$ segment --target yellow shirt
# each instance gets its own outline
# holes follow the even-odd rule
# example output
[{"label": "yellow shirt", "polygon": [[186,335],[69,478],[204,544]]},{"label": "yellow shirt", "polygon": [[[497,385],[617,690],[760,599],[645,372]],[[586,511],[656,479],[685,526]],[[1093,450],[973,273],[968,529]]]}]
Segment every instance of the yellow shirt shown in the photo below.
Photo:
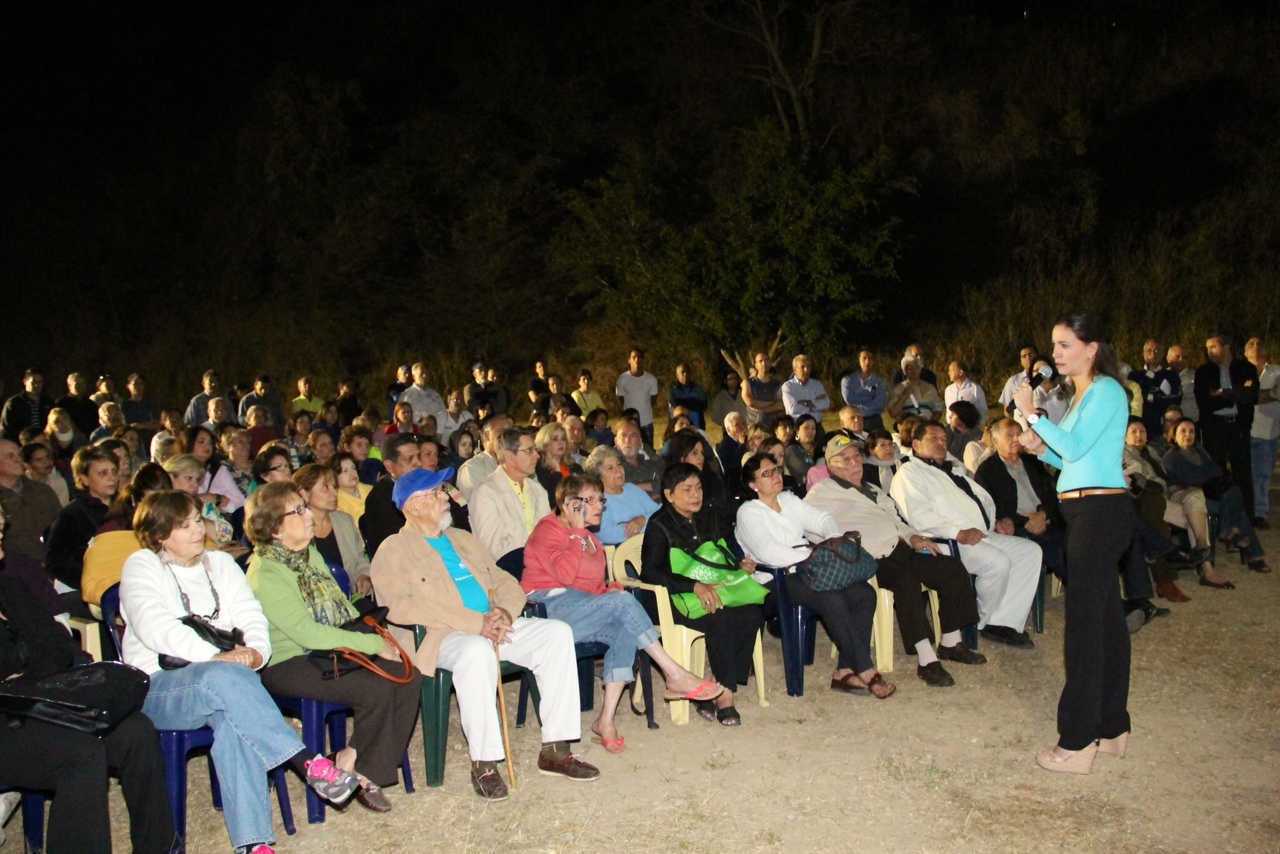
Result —
[{"label": "yellow shirt", "polygon": [[517,483],[506,476],[509,483],[521,503],[524,514],[527,534],[531,534],[537,522],[533,500],[529,490],[525,487],[524,482]]},{"label": "yellow shirt", "polygon": [[365,511],[365,500],[373,487],[360,482],[357,486],[360,493],[359,499],[342,490],[338,490],[337,509],[350,515],[357,524]]}]

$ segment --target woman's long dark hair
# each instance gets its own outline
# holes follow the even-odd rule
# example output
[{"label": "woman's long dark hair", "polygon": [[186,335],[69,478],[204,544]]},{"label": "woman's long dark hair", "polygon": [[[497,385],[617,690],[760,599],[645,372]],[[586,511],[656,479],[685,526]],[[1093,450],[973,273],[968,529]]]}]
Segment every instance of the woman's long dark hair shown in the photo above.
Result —
[{"label": "woman's long dark hair", "polygon": [[120,519],[124,521],[124,528],[131,528],[133,516],[137,507],[146,495],[155,492],[173,489],[170,476],[160,464],[149,462],[139,467],[130,482],[113,503],[106,516],[106,520]]},{"label": "woman's long dark hair", "polygon": [[204,464],[209,475],[215,475],[221,466],[222,458],[220,453],[218,440],[214,433],[201,425],[193,425],[187,427],[179,437],[178,453],[185,454],[191,454],[196,440],[199,434],[203,433],[208,435],[212,449],[210,457]]},{"label": "woman's long dark hair", "polygon": [[1062,325],[1070,328],[1079,340],[1086,344],[1095,343],[1099,346],[1093,367],[1093,376],[1105,375],[1110,377],[1123,385],[1125,378],[1120,376],[1119,361],[1112,345],[1105,323],[1100,316],[1092,312],[1078,309],[1064,314],[1055,320],[1054,326]]}]

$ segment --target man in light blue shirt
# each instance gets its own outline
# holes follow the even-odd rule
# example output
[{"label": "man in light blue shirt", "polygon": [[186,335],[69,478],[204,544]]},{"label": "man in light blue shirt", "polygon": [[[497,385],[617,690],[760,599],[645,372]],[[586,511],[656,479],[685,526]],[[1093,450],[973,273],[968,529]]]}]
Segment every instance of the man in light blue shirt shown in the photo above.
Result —
[{"label": "man in light blue shirt", "polygon": [[862,412],[865,430],[884,429],[882,414],[885,408],[887,389],[883,379],[872,372],[874,356],[870,348],[864,346],[858,351],[859,370],[846,375],[841,382],[842,397],[847,405],[858,407]]}]

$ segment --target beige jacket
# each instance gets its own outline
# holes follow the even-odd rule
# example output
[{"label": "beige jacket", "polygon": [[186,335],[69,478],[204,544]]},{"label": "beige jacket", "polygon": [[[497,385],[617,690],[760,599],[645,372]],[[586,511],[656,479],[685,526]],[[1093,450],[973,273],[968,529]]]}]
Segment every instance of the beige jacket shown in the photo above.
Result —
[{"label": "beige jacket", "polygon": [[[523,506],[510,484],[505,471],[500,467],[474,489],[469,500],[470,522],[473,532],[496,559],[514,550],[524,548],[530,532],[526,528]],[[551,512],[548,495],[535,476],[524,479],[524,488],[532,491],[535,524]]]},{"label": "beige jacket", "polygon": [[[417,668],[426,676],[434,676],[440,647],[445,637],[455,631],[478,635],[483,627],[483,615],[463,606],[461,596],[438,552],[427,543],[421,533],[407,524],[401,531],[383,541],[372,562],[371,577],[376,589],[379,604],[389,608],[388,618],[391,623],[423,625],[427,628],[426,639],[413,656]],[[484,589],[490,593],[490,606],[504,608],[513,618],[519,616],[525,604],[525,593],[514,577],[497,566],[492,556],[475,536],[465,531],[450,529],[445,533],[465,565]],[[391,632],[406,650],[414,650],[413,636],[409,631],[392,627]]]},{"label": "beige jacket", "polygon": [[349,514],[341,511],[330,511],[330,518],[344,568],[353,584],[358,577],[369,574],[370,568],[363,540],[360,535],[355,522]]}]

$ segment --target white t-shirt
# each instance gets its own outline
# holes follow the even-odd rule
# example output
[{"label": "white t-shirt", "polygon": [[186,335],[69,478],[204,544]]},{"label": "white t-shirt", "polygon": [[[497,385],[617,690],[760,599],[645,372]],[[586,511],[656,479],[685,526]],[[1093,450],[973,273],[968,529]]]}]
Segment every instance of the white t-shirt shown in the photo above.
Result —
[{"label": "white t-shirt", "polygon": [[648,426],[653,423],[653,397],[658,394],[658,384],[656,378],[647,371],[638,376],[633,375],[629,370],[619,375],[614,392],[622,402],[624,408],[633,408],[638,411],[640,427]]}]

